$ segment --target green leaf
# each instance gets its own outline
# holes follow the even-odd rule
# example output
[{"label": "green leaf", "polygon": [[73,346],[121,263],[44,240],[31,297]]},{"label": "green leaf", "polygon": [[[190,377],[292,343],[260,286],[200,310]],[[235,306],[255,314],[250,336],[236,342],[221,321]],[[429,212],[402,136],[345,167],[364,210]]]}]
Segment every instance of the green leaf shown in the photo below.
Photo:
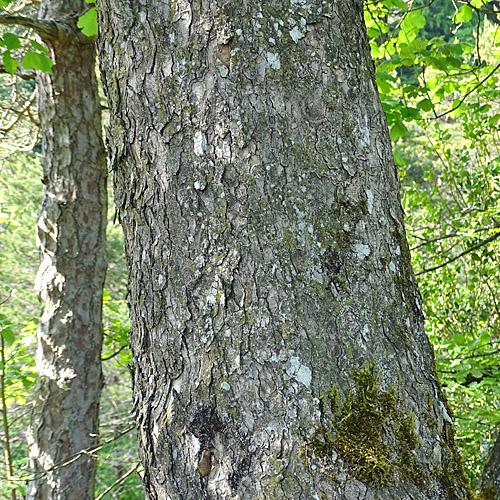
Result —
[{"label": "green leaf", "polygon": [[433,104],[431,100],[427,98],[425,98],[418,103],[417,106],[418,109],[422,109],[424,111],[429,111],[433,108]]},{"label": "green leaf", "polygon": [[467,4],[460,7],[454,18],[455,23],[465,23],[469,22],[472,19],[473,9]]},{"label": "green leaf", "polygon": [[394,142],[401,137],[402,137],[409,132],[408,131],[406,127],[403,123],[399,122],[395,122],[390,131],[390,137],[393,142]]},{"label": "green leaf", "polygon": [[407,163],[405,158],[401,157],[396,154],[394,154],[394,159],[396,164],[400,167],[404,167],[406,164]]},{"label": "green leaf", "polygon": [[22,66],[26,69],[33,69],[38,70],[52,74],[51,68],[53,63],[50,59],[43,54],[38,52],[28,51],[23,57],[21,62]]},{"label": "green leaf", "polygon": [[12,345],[13,344],[15,340],[15,336],[14,331],[9,328],[3,328],[2,331],[2,335],[5,341],[10,345]]},{"label": "green leaf", "polygon": [[95,7],[92,7],[86,12],[81,16],[79,17],[77,25],[86,36],[91,37],[96,36],[98,31],[97,20],[97,12]]},{"label": "green leaf", "polygon": [[368,37],[373,39],[378,37],[382,34],[381,33],[380,29],[374,27],[371,27],[367,28],[367,33]]},{"label": "green leaf", "polygon": [[34,40],[30,40],[31,45],[36,49],[39,51],[43,53],[48,53],[48,50],[41,44]]},{"label": "green leaf", "polygon": [[114,312],[119,314],[120,312],[118,308],[110,303],[107,303],[106,306],[108,309]]},{"label": "green leaf", "polygon": [[419,115],[418,110],[415,108],[409,106],[405,106],[401,108],[401,116],[405,119],[403,120],[408,121],[416,119]]},{"label": "green leaf", "polygon": [[2,55],[3,64],[4,64],[6,70],[7,70],[12,76],[19,65],[18,61],[12,58],[10,51],[5,51]]},{"label": "green leaf", "polygon": [[12,33],[5,33],[3,36],[3,41],[7,49],[11,50],[20,48],[21,44],[18,36]]},{"label": "green leaf", "polygon": [[418,11],[409,12],[405,17],[401,25],[401,35],[397,38],[403,42],[411,42],[415,39],[419,32],[421,28],[425,27],[426,19],[422,14],[419,9]]},{"label": "green leaf", "polygon": [[21,375],[21,377],[20,377],[23,387],[28,389],[34,386],[34,381],[25,376]]}]

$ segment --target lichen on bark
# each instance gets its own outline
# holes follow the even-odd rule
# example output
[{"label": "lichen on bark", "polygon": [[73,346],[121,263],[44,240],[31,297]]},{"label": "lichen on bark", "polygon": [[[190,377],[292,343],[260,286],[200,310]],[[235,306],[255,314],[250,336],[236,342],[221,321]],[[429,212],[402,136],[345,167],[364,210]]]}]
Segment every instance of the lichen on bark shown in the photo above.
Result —
[{"label": "lichen on bark", "polygon": [[[460,485],[439,483],[438,474],[449,456],[444,429],[447,416],[435,377],[430,345],[424,331],[420,296],[410,265],[398,190],[399,185],[385,119],[377,92],[363,20],[362,2],[307,0],[246,0],[226,2],[99,0],[101,66],[110,103],[110,142],[114,165],[115,198],[124,232],[130,272],[134,396],[147,497],[174,500],[187,498],[258,499],[466,499],[469,493]],[[321,431],[338,446],[334,472],[304,459]],[[349,437],[358,421],[367,422],[376,438],[371,451]],[[321,413],[333,386],[339,392],[337,412]],[[374,360],[368,393],[376,400],[371,408],[359,382],[367,382],[366,365]],[[200,479],[199,466],[209,454],[212,469]],[[365,402],[365,414],[355,413],[354,405]],[[391,407],[392,420],[380,412]],[[414,455],[407,468],[399,463]],[[395,470],[400,482],[388,480]],[[397,443],[409,452],[396,452]]]}]

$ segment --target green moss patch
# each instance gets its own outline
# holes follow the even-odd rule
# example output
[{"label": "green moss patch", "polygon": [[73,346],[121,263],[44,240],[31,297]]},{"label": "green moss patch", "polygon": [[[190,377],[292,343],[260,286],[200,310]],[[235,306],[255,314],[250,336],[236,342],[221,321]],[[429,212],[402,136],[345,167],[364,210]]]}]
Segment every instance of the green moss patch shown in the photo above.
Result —
[{"label": "green moss patch", "polygon": [[[354,386],[341,401],[335,385],[320,398],[321,425],[316,425],[314,437],[309,440],[302,451],[304,456],[310,455],[322,465],[325,470],[330,471],[330,478],[334,480],[334,468],[331,457],[337,455],[350,466],[354,477],[363,482],[379,487],[390,483],[396,472],[411,479],[417,484],[422,484],[425,473],[418,466],[413,451],[421,446],[419,437],[415,431],[414,415],[405,411],[398,396],[396,388],[391,385],[386,391],[381,388],[381,372],[376,368],[375,363],[370,363],[355,371],[353,375]],[[390,434],[394,436],[395,443],[392,447],[387,444],[385,436]]]}]

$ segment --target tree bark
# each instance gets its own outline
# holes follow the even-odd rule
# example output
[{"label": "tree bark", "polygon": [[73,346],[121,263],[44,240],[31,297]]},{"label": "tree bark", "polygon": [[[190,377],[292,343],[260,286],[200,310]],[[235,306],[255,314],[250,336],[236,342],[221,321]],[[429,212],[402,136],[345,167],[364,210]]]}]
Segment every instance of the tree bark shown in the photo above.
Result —
[{"label": "tree bark", "polygon": [[488,459],[481,473],[478,490],[479,489],[478,500],[497,500],[500,496],[500,434],[496,439],[492,448],[489,454]]},{"label": "tree bark", "polygon": [[81,33],[75,24],[88,5],[82,0],[73,1],[43,0],[40,9],[39,18],[60,27],[54,36],[42,35],[54,61],[53,74],[41,73],[37,74],[38,106],[42,137],[44,194],[37,227],[37,238],[42,260],[35,285],[44,304],[38,331],[37,354],[38,381],[31,429],[28,436],[32,479],[29,484],[28,499],[46,500],[53,499],[94,499],[95,462],[91,454],[81,452],[95,445],[97,437],[99,404],[102,382],[101,357],[102,331],[102,290],[106,273],[105,240],[107,200],[106,189],[106,156],[102,140],[101,113],[95,70],[95,46],[91,43],[82,43]]},{"label": "tree bark", "polygon": [[424,332],[421,299],[411,267],[389,135],[378,95],[365,31],[361,1],[273,0],[158,1],[99,0],[101,68],[112,113],[109,131],[116,204],[123,227],[130,275],[131,338],[135,405],[146,493],[148,499],[447,499],[468,499],[468,486],[453,439],[452,422],[436,378],[431,347]]}]

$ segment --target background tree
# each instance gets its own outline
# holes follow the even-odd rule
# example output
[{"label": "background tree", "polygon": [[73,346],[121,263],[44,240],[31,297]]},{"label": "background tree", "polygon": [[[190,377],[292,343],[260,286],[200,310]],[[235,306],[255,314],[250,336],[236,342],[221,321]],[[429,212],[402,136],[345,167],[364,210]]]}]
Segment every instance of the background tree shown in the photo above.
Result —
[{"label": "background tree", "polygon": [[497,439],[492,447],[487,461],[482,471],[479,483],[479,491],[478,500],[494,500],[499,497],[500,493],[500,439]]},{"label": "background tree", "polygon": [[389,137],[377,93],[363,19],[362,2],[218,2],[149,2],[147,6],[128,1],[103,0],[97,5],[101,17],[100,58],[111,111],[110,135],[116,202],[123,228],[131,279],[130,297],[135,405],[147,498],[371,498],[468,498],[466,481],[453,440],[451,420],[437,382],[430,346],[424,332],[419,293],[412,273]]},{"label": "background tree", "polygon": [[26,498],[35,499],[94,498],[95,462],[91,455],[82,452],[96,443],[100,394],[102,383],[101,358],[102,334],[102,292],[106,269],[105,246],[106,208],[106,160],[101,135],[101,112],[95,73],[95,51],[93,43],[76,26],[78,18],[88,6],[83,0],[69,3],[48,0],[41,3],[38,19],[22,16],[2,16],[1,22],[33,28],[47,46],[54,65],[51,71],[37,74],[38,110],[42,133],[44,195],[38,223],[38,239],[41,255],[41,263],[37,279],[37,288],[45,307],[38,327],[37,360],[38,381],[30,436],[30,461],[32,476]]},{"label": "background tree", "polygon": [[[31,346],[33,325],[29,320],[39,315],[39,305],[31,290],[37,265],[34,231],[41,196],[40,183],[40,160],[41,144],[35,146],[35,153],[26,154],[37,142],[39,124],[33,97],[35,71],[26,69],[34,59],[41,61],[37,69],[50,69],[51,61],[46,58],[46,50],[30,31],[21,26],[10,25],[0,32],[0,44],[4,50],[2,59],[7,62],[0,70],[15,73],[16,77],[1,74],[0,133],[2,138],[0,157],[5,158],[0,167],[0,198],[2,213],[0,217],[0,276],[7,292],[1,294],[0,326],[5,342],[6,366],[2,366],[0,375],[5,381],[5,391],[2,398],[7,414],[2,427],[9,429],[10,441],[0,430],[0,442],[3,452],[10,445],[14,475],[9,478],[1,475],[0,496],[10,494],[14,487],[21,496],[26,493],[25,435],[27,423],[27,414],[33,400],[31,385],[33,381],[33,350]],[[136,438],[130,431],[130,382],[126,365],[130,358],[128,350],[126,307],[119,298],[124,296],[125,273],[121,229],[110,224],[107,231],[109,266],[107,276],[107,290],[104,296],[105,313],[103,357],[105,386],[101,399],[99,435],[91,449],[80,450],[97,458],[96,499],[106,495],[129,500],[142,497],[139,482],[134,472],[137,467]],[[38,6],[30,6],[25,1],[9,5],[9,14],[0,18],[1,22],[21,21],[25,24],[36,24]],[[92,9],[77,21],[84,33],[90,35],[98,28],[91,22]],[[114,222],[113,212],[109,212],[109,222]],[[24,17],[12,18],[13,13]]]}]

